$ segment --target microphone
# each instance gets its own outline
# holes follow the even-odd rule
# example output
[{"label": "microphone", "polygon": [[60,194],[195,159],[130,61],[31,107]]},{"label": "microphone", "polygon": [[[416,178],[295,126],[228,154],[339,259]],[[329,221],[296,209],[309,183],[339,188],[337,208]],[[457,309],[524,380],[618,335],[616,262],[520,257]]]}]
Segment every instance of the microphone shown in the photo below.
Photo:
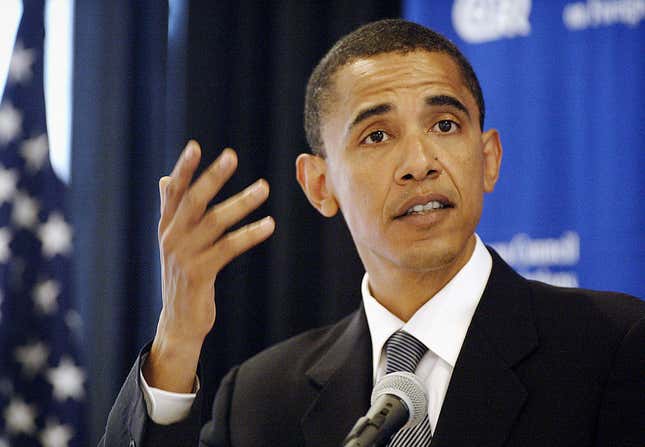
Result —
[{"label": "microphone", "polygon": [[388,374],[382,377],[374,387],[371,397],[371,406],[366,415],[358,419],[354,426],[343,442],[342,447],[364,447],[385,445],[396,432],[403,428],[411,428],[422,422],[428,411],[428,397],[424,386],[415,374],[401,371]]}]

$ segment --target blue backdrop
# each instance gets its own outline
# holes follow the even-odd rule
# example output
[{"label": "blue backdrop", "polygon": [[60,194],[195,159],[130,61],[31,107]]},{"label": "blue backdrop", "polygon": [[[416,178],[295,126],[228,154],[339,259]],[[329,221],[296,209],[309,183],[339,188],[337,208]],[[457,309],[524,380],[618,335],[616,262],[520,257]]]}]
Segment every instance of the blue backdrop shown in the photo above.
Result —
[{"label": "blue backdrop", "polygon": [[645,298],[645,210],[641,203],[645,196],[645,126],[643,122],[645,83],[645,10],[641,2],[621,0],[592,0],[588,1],[472,0],[439,1],[409,0],[404,5],[404,17],[435,29],[454,41],[470,60],[481,81],[487,105],[486,127],[499,128],[504,149],[501,177],[494,193],[487,196],[479,234],[523,275],[561,285],[624,291]]}]

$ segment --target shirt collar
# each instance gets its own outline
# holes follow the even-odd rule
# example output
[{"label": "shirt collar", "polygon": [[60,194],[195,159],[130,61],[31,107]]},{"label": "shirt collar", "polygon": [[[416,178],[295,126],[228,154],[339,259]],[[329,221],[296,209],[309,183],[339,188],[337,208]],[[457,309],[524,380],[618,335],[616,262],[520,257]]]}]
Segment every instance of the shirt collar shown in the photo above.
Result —
[{"label": "shirt collar", "polygon": [[433,352],[454,368],[456,361],[472,317],[482,295],[489,277],[492,266],[492,257],[477,234],[476,245],[470,259],[452,279],[417,311],[406,324],[383,306],[373,297],[369,289],[369,278],[367,272],[363,277],[361,291],[372,342],[373,372],[376,374],[384,344],[393,333],[400,329],[404,329],[421,341]]}]

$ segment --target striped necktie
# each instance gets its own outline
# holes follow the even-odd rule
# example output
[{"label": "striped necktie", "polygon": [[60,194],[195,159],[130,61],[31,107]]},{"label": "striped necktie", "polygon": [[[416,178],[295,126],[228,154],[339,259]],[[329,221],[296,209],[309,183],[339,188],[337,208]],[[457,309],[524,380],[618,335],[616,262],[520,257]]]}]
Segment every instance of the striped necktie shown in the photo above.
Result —
[{"label": "striped necktie", "polygon": [[[393,334],[386,343],[386,374],[399,371],[414,373],[419,362],[426,352],[427,348],[423,343],[405,331],[400,330]],[[388,447],[404,447],[413,446],[418,447],[429,446],[432,438],[432,432],[427,414],[423,421],[413,428],[399,430],[390,440]]]}]

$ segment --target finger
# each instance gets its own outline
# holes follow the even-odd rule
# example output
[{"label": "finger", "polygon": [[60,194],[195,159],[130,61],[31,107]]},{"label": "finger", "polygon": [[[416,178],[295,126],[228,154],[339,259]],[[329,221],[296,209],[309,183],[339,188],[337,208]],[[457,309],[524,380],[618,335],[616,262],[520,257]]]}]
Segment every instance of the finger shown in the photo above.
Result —
[{"label": "finger", "polygon": [[175,213],[199,163],[201,155],[201,150],[199,145],[195,140],[190,140],[187,144],[185,148],[174,167],[169,180],[165,188],[164,211],[171,219]]},{"label": "finger", "polygon": [[274,232],[275,226],[275,221],[269,216],[252,223],[227,234],[220,239],[208,250],[202,254],[198,262],[206,268],[212,269],[213,276],[218,273],[223,267],[236,257],[265,240]]},{"label": "finger", "polygon": [[171,180],[170,176],[162,176],[159,181],[160,207],[159,233],[160,235],[170,221],[165,205],[166,198],[166,190],[168,185]]},{"label": "finger", "polygon": [[235,153],[232,149],[225,149],[220,155],[200,176],[189,189],[182,199],[176,217],[176,224],[178,228],[184,228],[197,222],[203,215],[208,204],[221,189],[226,182],[231,177],[237,166],[237,157]]},{"label": "finger", "polygon": [[258,208],[268,198],[269,192],[269,185],[264,179],[260,179],[242,191],[210,209],[204,216],[189,242],[191,248],[200,249],[211,245],[229,228],[234,225],[254,210]]}]

